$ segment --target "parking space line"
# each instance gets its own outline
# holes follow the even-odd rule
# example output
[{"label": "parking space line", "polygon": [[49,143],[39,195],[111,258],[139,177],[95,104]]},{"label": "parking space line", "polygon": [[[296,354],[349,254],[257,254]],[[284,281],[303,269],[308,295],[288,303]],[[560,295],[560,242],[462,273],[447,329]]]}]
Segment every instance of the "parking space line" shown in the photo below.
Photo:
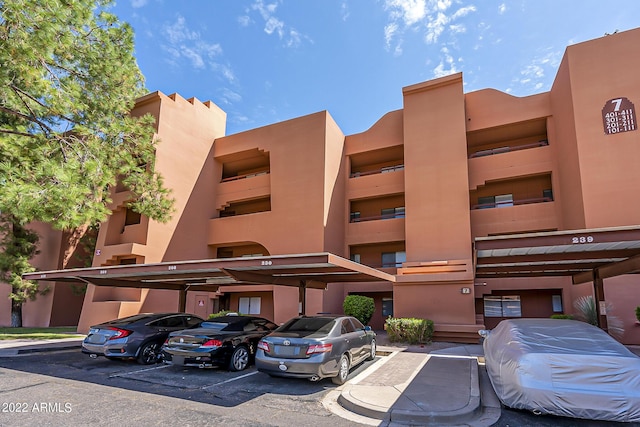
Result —
[{"label": "parking space line", "polygon": [[122,373],[114,374],[110,375],[109,378],[121,377],[126,375],[135,374],[148,371],[166,368],[172,366],[170,365],[160,365],[162,366],[158,366],[139,370]]},{"label": "parking space line", "polygon": [[206,389],[214,387],[227,383],[237,380],[245,378],[256,374],[260,372],[259,371],[255,371],[240,376],[238,377],[232,378],[221,382],[206,386],[201,387],[201,390],[206,390]]}]

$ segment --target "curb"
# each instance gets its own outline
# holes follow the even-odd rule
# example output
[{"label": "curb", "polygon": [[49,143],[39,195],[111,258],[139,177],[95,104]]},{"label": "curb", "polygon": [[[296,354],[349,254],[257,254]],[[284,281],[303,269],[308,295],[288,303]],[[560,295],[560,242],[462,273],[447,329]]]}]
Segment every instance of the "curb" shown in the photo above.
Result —
[{"label": "curb", "polygon": [[78,340],[74,339],[66,339],[62,341],[31,343],[21,343],[17,345],[4,347],[0,344],[0,358],[5,357],[12,357],[37,353],[72,350],[81,349],[82,339]]},{"label": "curb", "polygon": [[[423,362],[416,366],[412,374],[404,384],[383,385],[362,385],[358,384],[363,379],[372,374],[399,353],[397,350],[370,367],[357,378],[355,382],[349,382],[342,387],[337,397],[337,403],[344,409],[357,416],[361,416],[371,420],[381,421],[385,424],[393,423],[406,424],[458,424],[475,420],[482,415],[483,411],[481,400],[479,377],[479,369],[477,359],[472,357],[467,358],[470,364],[469,379],[469,401],[464,407],[443,411],[423,410],[393,409],[394,405],[403,394],[407,385],[411,383],[422,370],[431,357],[444,358],[434,354],[427,356]],[[369,401],[361,396],[371,395],[376,397]],[[354,391],[358,391],[361,398],[355,395]]]}]

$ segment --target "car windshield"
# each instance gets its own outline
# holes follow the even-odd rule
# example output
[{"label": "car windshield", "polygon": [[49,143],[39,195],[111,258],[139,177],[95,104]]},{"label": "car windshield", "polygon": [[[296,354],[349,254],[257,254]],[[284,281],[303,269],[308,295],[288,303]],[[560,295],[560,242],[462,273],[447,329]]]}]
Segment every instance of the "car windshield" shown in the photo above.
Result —
[{"label": "car windshield", "polygon": [[335,323],[335,319],[329,318],[296,318],[277,329],[280,332],[308,332],[329,333],[332,329]]}]

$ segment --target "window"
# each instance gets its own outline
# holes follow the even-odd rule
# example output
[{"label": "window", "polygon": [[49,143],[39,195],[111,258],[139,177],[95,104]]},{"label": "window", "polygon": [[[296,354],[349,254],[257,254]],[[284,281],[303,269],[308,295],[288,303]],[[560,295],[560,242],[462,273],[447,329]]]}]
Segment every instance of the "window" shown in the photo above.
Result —
[{"label": "window", "polygon": [[503,195],[481,197],[478,198],[478,204],[477,209],[483,209],[492,208],[499,207],[497,208],[505,207],[509,207],[514,205],[513,200],[513,194],[505,194]]},{"label": "window", "polygon": [[395,207],[397,208],[382,209],[381,212],[381,218],[383,219],[400,218],[404,218],[405,216],[405,208],[403,207]]},{"label": "window", "polygon": [[141,214],[133,211],[134,210],[129,209],[125,209],[125,226],[137,224],[140,224],[141,220]]},{"label": "window", "polygon": [[406,260],[406,251],[400,251],[398,252],[394,252],[382,253],[382,267],[401,267]]},{"label": "window", "polygon": [[261,297],[239,297],[239,312],[243,314],[260,314],[261,304]]},{"label": "window", "polygon": [[382,315],[385,319],[389,316],[393,316],[393,298],[382,298]]},{"label": "window", "polygon": [[484,317],[521,317],[521,305],[520,296],[484,296]]},{"label": "window", "polygon": [[359,254],[351,254],[350,259],[355,262],[357,263],[361,263],[361,255]]},{"label": "window", "polygon": [[552,295],[552,304],[553,312],[556,313],[563,313],[562,296],[560,295]]},{"label": "window", "polygon": [[182,316],[173,316],[161,319],[160,319],[152,324],[152,326],[162,328],[160,327],[169,328],[176,328],[184,327],[184,322]]},{"label": "window", "polygon": [[350,222],[359,222],[360,220],[360,212],[351,212],[350,215]]},{"label": "window", "polygon": [[342,322],[341,329],[341,333],[344,334],[348,333],[355,332],[355,328],[354,327],[349,319],[344,319]]},{"label": "window", "polygon": [[511,194],[506,194],[504,195],[499,195],[495,196],[495,203],[496,207],[500,208],[503,207],[508,207],[513,206],[513,195]]},{"label": "window", "polygon": [[553,201],[553,194],[552,189],[544,189],[543,192],[543,198],[547,200]]}]

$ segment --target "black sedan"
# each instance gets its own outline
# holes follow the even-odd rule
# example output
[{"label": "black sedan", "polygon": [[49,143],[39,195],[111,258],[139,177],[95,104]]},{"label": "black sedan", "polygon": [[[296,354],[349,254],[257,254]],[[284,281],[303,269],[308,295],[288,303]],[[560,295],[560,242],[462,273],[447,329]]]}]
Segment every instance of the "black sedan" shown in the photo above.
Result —
[{"label": "black sedan", "polygon": [[351,316],[300,316],[292,319],[259,342],[256,363],[258,370],[274,376],[305,378],[316,381],[330,376],[335,384],[342,384],[346,381],[350,368],[366,360],[374,360],[376,353],[376,336],[369,326],[363,326],[361,322]]},{"label": "black sedan", "polygon": [[143,313],[106,322],[99,325],[92,326],[87,336],[82,343],[82,352],[94,357],[99,356],[105,356],[110,359],[135,359],[142,364],[157,363],[160,349],[170,332],[196,327],[205,320],[197,316],[185,313]]},{"label": "black sedan", "polygon": [[217,366],[223,366],[232,371],[240,371],[245,369],[254,358],[258,341],[278,327],[274,323],[264,318],[249,316],[228,315],[214,318],[202,323],[199,328],[172,333],[162,347],[165,363],[187,366],[197,366],[201,368]]}]

